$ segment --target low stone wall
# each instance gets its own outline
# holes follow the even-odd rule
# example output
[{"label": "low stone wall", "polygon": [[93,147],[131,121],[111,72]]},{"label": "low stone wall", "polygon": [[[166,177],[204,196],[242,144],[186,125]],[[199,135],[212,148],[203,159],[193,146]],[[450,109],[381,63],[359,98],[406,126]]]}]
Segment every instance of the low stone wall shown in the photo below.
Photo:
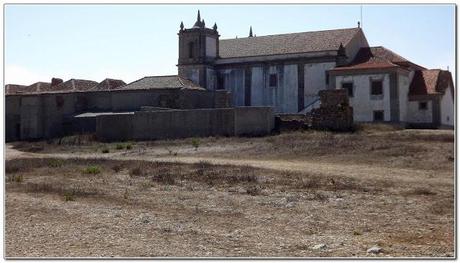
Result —
[{"label": "low stone wall", "polygon": [[245,135],[260,136],[269,134],[272,130],[274,126],[274,118],[272,109],[269,107],[243,107],[239,108],[202,109],[180,110],[150,111],[139,111],[129,115],[102,115],[96,117],[96,135],[99,139],[108,141],[139,140],[170,139],[192,137],[223,136],[232,136]]}]

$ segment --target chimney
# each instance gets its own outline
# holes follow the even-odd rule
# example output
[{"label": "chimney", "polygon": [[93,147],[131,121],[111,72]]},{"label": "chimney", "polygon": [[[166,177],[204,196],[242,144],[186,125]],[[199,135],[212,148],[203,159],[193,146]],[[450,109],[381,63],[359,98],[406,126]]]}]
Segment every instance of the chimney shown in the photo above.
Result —
[{"label": "chimney", "polygon": [[51,81],[51,85],[52,87],[60,84],[63,83],[63,80],[59,78],[52,78]]}]

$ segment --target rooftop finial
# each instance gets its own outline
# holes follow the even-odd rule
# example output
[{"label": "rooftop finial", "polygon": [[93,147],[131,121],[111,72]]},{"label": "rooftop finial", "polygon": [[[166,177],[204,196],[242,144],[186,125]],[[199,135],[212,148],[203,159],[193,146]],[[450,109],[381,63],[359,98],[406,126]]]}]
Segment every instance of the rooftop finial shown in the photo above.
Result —
[{"label": "rooftop finial", "polygon": [[205,27],[205,21],[203,18],[202,21],[201,25],[204,29]]},{"label": "rooftop finial", "polygon": [[249,37],[253,37],[252,26],[250,26]]},{"label": "rooftop finial", "polygon": [[360,22],[358,20],[357,25],[358,23],[358,28],[360,28]]},{"label": "rooftop finial", "polygon": [[217,24],[215,23],[213,27],[213,30],[216,31],[217,31]]},{"label": "rooftop finial", "polygon": [[181,20],[180,29],[182,32],[184,28],[184,25],[182,21]]},{"label": "rooftop finial", "polygon": [[197,22],[200,22],[201,21],[200,10],[198,10],[197,17]]}]

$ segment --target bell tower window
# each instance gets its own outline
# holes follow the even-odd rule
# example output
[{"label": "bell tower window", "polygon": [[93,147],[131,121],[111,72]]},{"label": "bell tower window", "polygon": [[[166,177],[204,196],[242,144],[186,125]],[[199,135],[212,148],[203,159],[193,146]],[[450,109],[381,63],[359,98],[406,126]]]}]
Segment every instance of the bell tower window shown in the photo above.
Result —
[{"label": "bell tower window", "polygon": [[194,56],[194,43],[192,42],[191,41],[188,45],[188,54],[189,58],[193,58]]}]

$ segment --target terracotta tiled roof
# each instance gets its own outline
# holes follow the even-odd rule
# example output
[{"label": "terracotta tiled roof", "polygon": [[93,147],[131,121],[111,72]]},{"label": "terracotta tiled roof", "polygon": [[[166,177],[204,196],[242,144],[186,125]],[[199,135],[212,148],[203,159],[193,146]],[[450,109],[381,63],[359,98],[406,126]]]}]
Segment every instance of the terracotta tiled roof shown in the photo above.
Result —
[{"label": "terracotta tiled roof", "polygon": [[348,29],[342,29],[308,32],[284,34],[252,37],[231,39],[223,39],[219,41],[219,54],[221,58],[230,58],[273,55],[327,51],[337,50],[342,42],[345,47],[358,32],[362,32],[360,28],[350,28]]},{"label": "terracotta tiled roof", "polygon": [[181,78],[175,74],[170,76],[157,76],[145,77],[130,83],[117,89],[123,89],[121,90],[130,89],[136,89],[134,90],[141,89],[198,89],[203,90],[205,89],[195,84],[189,80]]},{"label": "terracotta tiled roof", "polygon": [[127,84],[122,80],[106,78],[97,85],[95,86],[93,90],[110,90],[118,88],[123,86]]},{"label": "terracotta tiled roof", "polygon": [[362,69],[385,69],[399,67],[407,68],[411,67],[417,69],[425,69],[417,65],[390,50],[380,46],[378,47],[369,47],[361,48],[351,63],[348,65],[334,68],[333,71],[351,70]]},{"label": "terracotta tiled roof", "polygon": [[445,71],[438,69],[432,69],[430,70],[421,70],[415,71],[412,81],[409,88],[409,96],[430,95],[443,94],[450,84],[452,88],[451,90],[453,93],[453,85],[451,73],[449,71]]}]

